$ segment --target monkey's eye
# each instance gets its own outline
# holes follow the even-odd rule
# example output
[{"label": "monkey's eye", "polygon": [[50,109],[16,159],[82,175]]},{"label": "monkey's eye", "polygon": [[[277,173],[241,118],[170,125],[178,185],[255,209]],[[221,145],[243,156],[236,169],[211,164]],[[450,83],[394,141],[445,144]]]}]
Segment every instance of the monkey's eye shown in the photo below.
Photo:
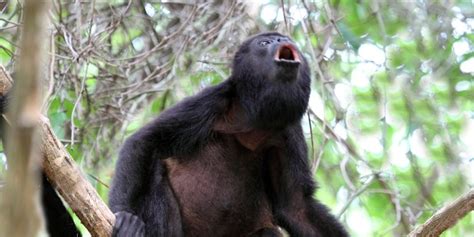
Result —
[{"label": "monkey's eye", "polygon": [[259,41],[258,44],[261,46],[265,46],[271,43],[269,40],[261,40],[263,41]]}]

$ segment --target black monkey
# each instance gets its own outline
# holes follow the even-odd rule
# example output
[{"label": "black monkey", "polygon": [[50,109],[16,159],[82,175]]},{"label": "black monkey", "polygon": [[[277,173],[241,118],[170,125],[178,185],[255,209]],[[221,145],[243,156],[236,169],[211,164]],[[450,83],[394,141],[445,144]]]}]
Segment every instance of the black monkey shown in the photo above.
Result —
[{"label": "black monkey", "polygon": [[307,149],[300,122],[307,107],[310,91],[310,72],[307,62],[290,38],[277,33],[264,33],[252,37],[244,42],[233,59],[232,74],[227,80],[216,86],[208,88],[196,95],[188,98],[165,111],[156,119],[128,138],[121,149],[111,190],[109,204],[117,218],[113,236],[281,236],[277,226],[283,227],[292,236],[348,236],[342,225],[328,212],[327,208],[312,198],[315,188],[308,161]]},{"label": "black monkey", "polygon": [[[50,237],[63,237],[67,236],[74,237],[81,236],[81,235],[74,222],[72,218],[58,195],[47,178],[43,171],[41,173],[41,203],[46,223],[46,228],[48,232]],[[5,95],[0,95],[0,115],[6,112],[6,109],[8,105],[9,94]],[[5,123],[3,116],[0,120],[0,136],[3,142],[4,148],[6,142],[4,129]]]}]

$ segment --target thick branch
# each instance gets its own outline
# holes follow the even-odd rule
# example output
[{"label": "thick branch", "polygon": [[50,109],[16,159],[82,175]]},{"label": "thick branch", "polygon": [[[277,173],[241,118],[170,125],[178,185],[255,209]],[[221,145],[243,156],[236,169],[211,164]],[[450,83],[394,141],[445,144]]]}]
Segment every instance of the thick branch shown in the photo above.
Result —
[{"label": "thick branch", "polygon": [[44,157],[43,168],[50,181],[93,236],[110,236],[112,231],[112,227],[115,220],[114,216],[107,206],[101,199],[93,187],[84,177],[69,154],[61,143],[54,134],[47,118],[43,117],[40,120],[41,132],[43,140],[43,148]]},{"label": "thick branch", "polygon": [[457,199],[453,202],[445,206],[430,218],[423,224],[419,226],[408,235],[409,237],[434,236],[438,236],[446,230],[456,224],[457,221],[462,218],[474,209],[474,188],[467,193],[463,195]]},{"label": "thick branch", "polygon": [[[40,130],[42,137],[42,149],[44,157],[43,168],[51,183],[65,200],[93,236],[110,236],[115,218],[112,213],[101,199],[90,183],[86,180],[65,148],[55,135],[51,127],[47,118],[41,117],[39,122]],[[0,95],[6,93],[5,89],[11,88],[11,80],[5,69],[0,64]]]}]

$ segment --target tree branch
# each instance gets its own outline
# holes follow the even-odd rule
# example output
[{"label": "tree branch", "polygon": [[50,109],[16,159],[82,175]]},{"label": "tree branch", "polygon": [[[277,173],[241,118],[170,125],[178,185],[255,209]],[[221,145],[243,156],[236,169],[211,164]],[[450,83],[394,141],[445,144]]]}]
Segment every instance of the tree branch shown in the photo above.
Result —
[{"label": "tree branch", "polygon": [[[99,196],[96,191],[83,175],[63,145],[55,135],[46,117],[41,116],[39,120],[40,131],[42,138],[42,144],[41,148],[44,156],[43,165],[43,169],[51,183],[72,209],[92,235],[101,237],[110,236],[115,218],[113,214]],[[11,80],[5,69],[0,64],[0,94],[4,95],[11,86]]]},{"label": "tree branch", "polygon": [[434,236],[438,236],[442,233],[447,229],[455,225],[458,220],[462,218],[474,209],[474,189],[471,189],[468,193],[464,194],[453,202],[443,207],[423,224],[419,226],[408,235],[408,237]]}]

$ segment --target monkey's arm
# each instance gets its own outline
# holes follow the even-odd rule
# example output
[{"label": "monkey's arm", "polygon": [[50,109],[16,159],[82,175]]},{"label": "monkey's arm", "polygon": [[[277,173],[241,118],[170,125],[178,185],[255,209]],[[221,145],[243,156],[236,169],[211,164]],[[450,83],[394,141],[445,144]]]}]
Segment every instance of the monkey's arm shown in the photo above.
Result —
[{"label": "monkey's arm", "polygon": [[300,125],[296,125],[287,130],[283,136],[285,147],[275,149],[270,159],[270,173],[272,185],[272,195],[274,211],[278,224],[287,230],[291,236],[320,236],[331,237],[348,236],[346,232],[342,226],[330,212],[327,208],[312,197],[315,190],[315,186],[310,169],[307,154],[307,148],[302,129]]},{"label": "monkey's arm", "polygon": [[[229,86],[226,82],[217,86],[206,89],[200,93],[181,102],[175,106],[163,112],[160,116],[127,139],[120,152],[109,197],[109,206],[119,219],[127,219],[123,221],[116,221],[130,228],[134,228],[126,223],[141,223],[128,213],[136,215],[141,199],[149,187],[152,174],[164,169],[160,163],[156,163],[156,159],[164,159],[170,157],[177,157],[191,153],[203,145],[209,136],[215,119],[226,107]],[[116,224],[116,229],[121,227]]]}]

